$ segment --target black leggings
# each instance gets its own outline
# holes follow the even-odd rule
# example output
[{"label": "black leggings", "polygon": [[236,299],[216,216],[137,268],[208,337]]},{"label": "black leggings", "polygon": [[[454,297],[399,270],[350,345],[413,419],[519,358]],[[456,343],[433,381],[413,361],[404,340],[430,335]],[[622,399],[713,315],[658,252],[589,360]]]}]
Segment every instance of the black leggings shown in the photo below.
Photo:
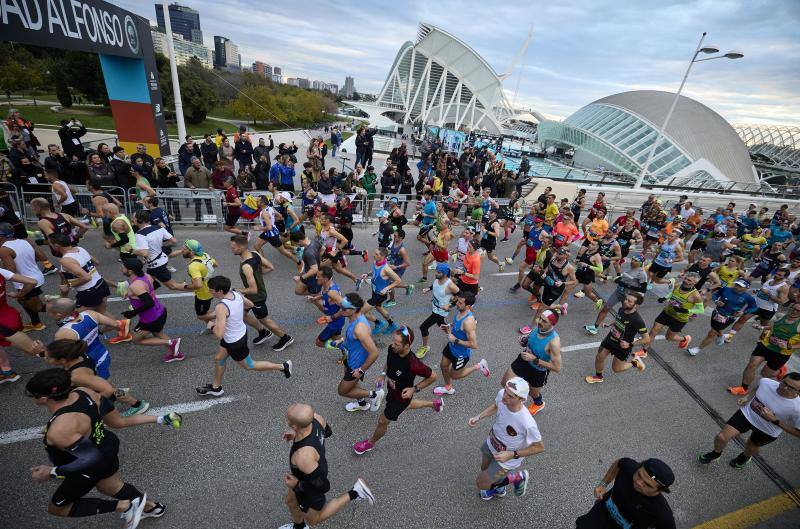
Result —
[{"label": "black leggings", "polygon": [[429,336],[429,328],[435,325],[438,326],[445,323],[445,318],[439,314],[431,313],[428,317],[420,326],[421,334],[426,337]]}]

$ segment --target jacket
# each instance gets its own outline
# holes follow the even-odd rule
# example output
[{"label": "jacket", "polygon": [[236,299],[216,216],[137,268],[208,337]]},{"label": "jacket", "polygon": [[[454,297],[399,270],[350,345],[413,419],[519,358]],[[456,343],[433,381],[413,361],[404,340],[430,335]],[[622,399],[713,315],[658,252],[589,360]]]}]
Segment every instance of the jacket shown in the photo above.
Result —
[{"label": "jacket", "polygon": [[218,160],[218,149],[217,145],[213,141],[207,144],[205,141],[200,144],[200,149],[202,157],[203,162],[208,165],[211,165]]},{"label": "jacket", "polygon": [[267,162],[270,162],[270,151],[274,149],[274,142],[271,137],[269,140],[269,145],[258,145],[253,149],[253,153],[254,159],[258,162],[262,156],[266,156]]},{"label": "jacket", "polygon": [[110,163],[111,171],[113,175],[116,185],[125,189],[126,189],[136,186],[136,181],[131,172],[131,165],[128,161],[120,159],[116,157],[112,157]]},{"label": "jacket", "polygon": [[248,139],[241,138],[234,144],[234,156],[240,165],[251,165],[253,162],[253,156],[254,150],[252,144]]},{"label": "jacket", "polygon": [[196,156],[199,160],[202,156],[200,148],[197,143],[192,143],[192,148],[188,148],[187,144],[185,143],[178,148],[178,154],[179,170],[184,175],[191,165],[191,158]]},{"label": "jacket", "polygon": [[71,157],[74,155],[80,156],[84,152],[84,148],[80,140],[80,138],[86,134],[88,130],[82,124],[78,130],[70,128],[68,124],[62,126],[58,131],[58,135],[61,141],[63,151],[67,157]]},{"label": "jacket", "polygon": [[201,165],[200,169],[195,169],[192,165],[185,173],[185,187],[194,187],[200,189],[207,189],[211,188],[211,175],[207,168]]}]

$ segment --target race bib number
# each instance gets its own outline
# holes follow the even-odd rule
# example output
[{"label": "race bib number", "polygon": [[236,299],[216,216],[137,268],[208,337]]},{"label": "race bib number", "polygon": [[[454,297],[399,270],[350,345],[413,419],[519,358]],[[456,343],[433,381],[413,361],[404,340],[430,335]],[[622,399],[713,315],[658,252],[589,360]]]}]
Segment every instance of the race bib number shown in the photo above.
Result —
[{"label": "race bib number", "polygon": [[670,299],[669,304],[671,306],[675,308],[681,308],[682,306],[682,302],[678,300],[672,299]]},{"label": "race bib number", "polygon": [[722,323],[727,323],[729,317],[719,313],[720,312],[714,311],[712,315],[712,319],[717,322]]},{"label": "race bib number", "polygon": [[769,340],[770,344],[780,348],[780,349],[784,349],[788,348],[788,341],[784,339],[779,338],[774,335],[770,335]]},{"label": "race bib number", "polygon": [[618,340],[620,339],[622,334],[620,330],[615,326],[612,328],[610,333],[612,337]]}]

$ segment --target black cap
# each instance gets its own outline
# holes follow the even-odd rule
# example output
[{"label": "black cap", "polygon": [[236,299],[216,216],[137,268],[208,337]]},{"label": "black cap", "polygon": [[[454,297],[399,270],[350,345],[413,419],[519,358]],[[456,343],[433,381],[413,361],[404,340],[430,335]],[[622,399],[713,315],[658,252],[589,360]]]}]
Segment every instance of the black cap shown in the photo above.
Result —
[{"label": "black cap", "polygon": [[655,458],[651,458],[644,461],[642,465],[645,470],[659,485],[662,491],[668,493],[670,492],[669,488],[674,482],[675,477],[673,471],[666,463],[659,459]]}]

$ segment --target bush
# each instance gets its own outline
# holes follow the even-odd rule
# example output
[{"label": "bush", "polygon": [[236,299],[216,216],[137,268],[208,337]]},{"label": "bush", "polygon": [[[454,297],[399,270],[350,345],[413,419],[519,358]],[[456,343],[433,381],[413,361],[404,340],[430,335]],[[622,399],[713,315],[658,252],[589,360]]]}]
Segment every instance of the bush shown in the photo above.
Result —
[{"label": "bush", "polygon": [[64,80],[62,78],[56,82],[56,95],[59,102],[62,107],[67,108],[72,107],[73,103],[73,99],[69,88]]}]

